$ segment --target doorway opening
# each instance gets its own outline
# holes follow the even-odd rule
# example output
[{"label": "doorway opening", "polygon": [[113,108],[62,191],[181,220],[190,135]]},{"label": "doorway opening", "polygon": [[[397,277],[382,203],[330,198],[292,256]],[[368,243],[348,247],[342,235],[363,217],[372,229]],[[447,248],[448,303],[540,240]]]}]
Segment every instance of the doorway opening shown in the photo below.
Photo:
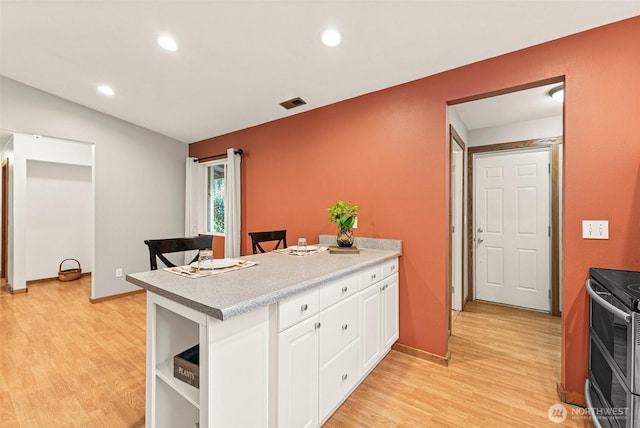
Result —
[{"label": "doorway opening", "polygon": [[[3,227],[2,246],[8,238],[8,243],[2,254],[2,262],[6,256],[6,265],[2,265],[11,294],[27,292],[28,285],[57,278],[59,270],[63,268],[61,261],[72,259],[82,266],[83,274],[90,274],[93,270],[95,228],[94,223],[95,201],[94,146],[90,143],[61,139],[52,137],[0,130],[0,136],[10,135],[2,149],[2,158],[11,161],[9,174],[3,165]],[[92,290],[94,285],[91,275]]]},{"label": "doorway opening", "polygon": [[[557,102],[548,95],[551,90],[563,84],[562,78],[556,78],[463,100],[451,102],[449,106],[450,144],[450,243],[449,271],[450,275],[451,309],[457,309],[458,304],[455,292],[456,275],[463,275],[460,309],[464,309],[465,303],[475,299],[477,294],[476,262],[477,238],[484,239],[474,226],[474,210],[477,206],[474,197],[474,158],[490,153],[501,154],[515,150],[547,150],[551,158],[545,170],[551,176],[549,206],[549,219],[540,232],[551,232],[548,256],[540,255],[549,262],[549,281],[551,293],[548,311],[555,315],[560,315],[561,295],[560,273],[561,241],[560,236],[562,232],[560,223],[561,207],[561,169],[563,122],[563,104]],[[459,161],[455,151],[463,145],[463,164],[466,171],[462,181],[463,203],[462,223],[465,231],[463,238],[463,250],[458,249],[455,233],[455,217],[456,177],[453,165]],[[533,252],[520,251],[521,262],[533,258]],[[533,188],[528,191],[520,191],[519,197],[535,194]],[[463,259],[462,268],[455,265],[458,259]],[[510,263],[507,269],[518,268]],[[491,256],[499,255],[497,250]]]},{"label": "doorway opening", "polygon": [[[559,77],[512,88],[450,102],[448,112],[450,131],[449,139],[450,147],[450,232],[448,269],[450,278],[448,291],[450,339],[454,338],[464,325],[465,305],[472,301],[484,299],[482,295],[478,296],[476,268],[478,238],[486,240],[487,236],[478,235],[478,227],[474,219],[478,205],[474,195],[474,181],[479,174],[474,165],[478,157],[502,156],[522,150],[541,153],[549,159],[544,167],[549,185],[548,209],[549,219],[540,232],[546,232],[548,239],[548,255],[540,256],[548,260],[548,273],[542,272],[548,279],[548,288],[544,297],[547,306],[541,311],[561,317],[562,298],[561,267],[562,204],[563,108],[563,104],[555,101],[548,95],[550,90],[563,84],[563,79]],[[457,249],[453,230],[456,225],[455,191],[456,179],[452,165],[458,162],[455,151],[463,147],[463,166],[466,172],[462,181],[463,204],[462,224],[464,229],[462,251]],[[455,291],[458,274],[462,275],[461,312],[455,311],[457,302]],[[534,251],[520,251],[521,261],[533,260]],[[531,196],[537,191],[532,189],[521,189],[518,197]],[[534,278],[525,271],[524,278],[531,289]],[[456,266],[456,258],[462,258],[462,268]],[[517,264],[511,263],[505,269],[517,269]],[[532,167],[525,167],[522,172],[530,171]],[[491,304],[477,306],[482,308],[491,307]],[[462,140],[464,145],[458,144],[457,139]],[[495,250],[493,257],[500,252]],[[477,304],[468,307],[476,308]],[[504,215],[512,215],[505,211]],[[529,312],[524,309],[514,309]]]},{"label": "doorway opening", "polygon": [[450,301],[451,311],[448,311],[449,315],[448,330],[450,335],[453,321],[466,302],[464,298],[466,294],[464,276],[464,258],[465,254],[464,243],[465,236],[464,227],[465,208],[464,197],[464,178],[466,146],[463,139],[451,124],[449,128],[450,140],[450,199],[449,215],[450,231],[449,260],[451,264],[450,275]]}]

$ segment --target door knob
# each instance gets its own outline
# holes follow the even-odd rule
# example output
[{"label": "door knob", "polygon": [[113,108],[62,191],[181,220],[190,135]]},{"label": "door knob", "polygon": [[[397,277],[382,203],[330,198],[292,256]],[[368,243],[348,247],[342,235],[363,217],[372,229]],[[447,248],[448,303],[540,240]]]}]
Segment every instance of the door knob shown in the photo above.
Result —
[{"label": "door knob", "polygon": [[483,242],[483,238],[479,237],[477,239],[477,243],[479,244]]},{"label": "door knob", "polygon": [[478,233],[482,233],[483,232],[483,228],[481,227],[480,226],[477,230]]}]

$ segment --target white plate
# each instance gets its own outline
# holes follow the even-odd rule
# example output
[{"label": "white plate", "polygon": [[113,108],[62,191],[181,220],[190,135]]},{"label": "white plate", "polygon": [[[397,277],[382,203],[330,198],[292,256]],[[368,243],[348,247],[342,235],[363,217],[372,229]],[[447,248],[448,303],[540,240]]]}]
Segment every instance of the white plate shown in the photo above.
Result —
[{"label": "white plate", "polygon": [[[230,267],[238,264],[240,260],[236,259],[232,259],[226,258],[224,259],[213,259],[205,261],[202,266],[199,267],[202,269],[208,269],[206,270],[215,269],[221,269]],[[197,261],[190,264],[191,268],[198,268],[198,263]]]},{"label": "white plate", "polygon": [[[306,248],[302,251],[307,251],[307,252],[311,251],[315,251],[319,249],[319,246],[309,245],[305,247]],[[298,246],[294,245],[293,246],[289,246],[288,245],[287,250],[296,251],[301,251],[299,250],[298,250]]]}]

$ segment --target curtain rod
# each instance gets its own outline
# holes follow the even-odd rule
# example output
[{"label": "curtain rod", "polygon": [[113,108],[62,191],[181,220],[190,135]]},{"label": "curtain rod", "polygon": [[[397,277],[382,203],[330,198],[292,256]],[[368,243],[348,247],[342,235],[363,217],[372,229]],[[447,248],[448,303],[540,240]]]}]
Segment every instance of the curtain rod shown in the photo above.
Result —
[{"label": "curtain rod", "polygon": [[[194,159],[194,162],[202,162],[202,161],[216,158],[223,157],[227,156],[227,152],[222,154],[212,155],[210,156],[199,158]],[[241,149],[234,149],[234,154],[237,154],[241,155],[243,154],[243,150]]]}]

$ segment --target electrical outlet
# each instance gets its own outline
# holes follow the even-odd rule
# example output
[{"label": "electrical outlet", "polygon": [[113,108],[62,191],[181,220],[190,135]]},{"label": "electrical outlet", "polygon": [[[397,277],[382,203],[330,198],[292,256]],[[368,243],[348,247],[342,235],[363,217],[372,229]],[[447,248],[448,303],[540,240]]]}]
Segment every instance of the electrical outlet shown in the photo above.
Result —
[{"label": "electrical outlet", "polygon": [[354,222],[353,229],[357,229],[358,227],[358,219],[359,218],[355,217]]},{"label": "electrical outlet", "polygon": [[115,276],[118,277],[122,277],[123,275],[123,269],[121,268],[116,268],[115,272]]},{"label": "electrical outlet", "polygon": [[583,239],[602,239],[604,240],[609,239],[609,225],[608,220],[582,220],[582,233]]}]

